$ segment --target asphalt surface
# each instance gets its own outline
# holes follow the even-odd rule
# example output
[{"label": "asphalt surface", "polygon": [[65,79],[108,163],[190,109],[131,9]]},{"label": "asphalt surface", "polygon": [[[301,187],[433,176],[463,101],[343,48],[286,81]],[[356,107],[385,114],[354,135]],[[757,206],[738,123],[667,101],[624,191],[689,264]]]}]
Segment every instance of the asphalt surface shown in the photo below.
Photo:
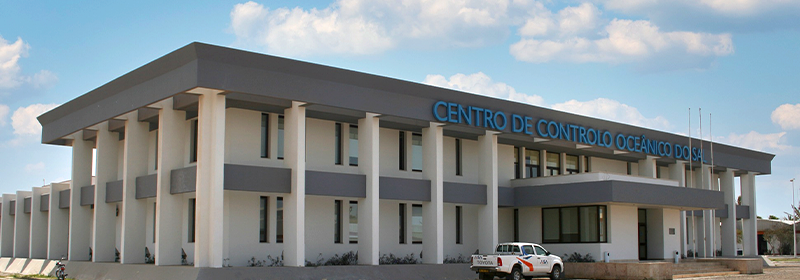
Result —
[{"label": "asphalt surface", "polygon": [[686,279],[721,279],[744,280],[754,279],[765,280],[790,279],[796,279],[800,280],[800,263],[796,262],[776,262],[777,267],[764,267],[764,274],[746,275],[748,274],[740,275],[724,276],[710,277],[688,278]]}]

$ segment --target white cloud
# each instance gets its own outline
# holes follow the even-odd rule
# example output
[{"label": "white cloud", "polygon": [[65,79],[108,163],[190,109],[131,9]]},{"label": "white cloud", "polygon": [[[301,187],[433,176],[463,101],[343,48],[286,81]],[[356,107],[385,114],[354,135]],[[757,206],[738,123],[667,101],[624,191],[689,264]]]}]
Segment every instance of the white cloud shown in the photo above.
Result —
[{"label": "white cloud", "polygon": [[713,139],[717,142],[727,143],[736,146],[740,146],[761,151],[785,151],[790,149],[793,147],[786,144],[784,138],[786,132],[763,134],[753,131],[746,134],[738,134],[732,133],[727,136],[716,137]]},{"label": "white cloud", "polygon": [[0,104],[0,126],[5,126],[7,123],[7,117],[10,109],[9,108],[7,105]]},{"label": "white cloud", "polygon": [[27,76],[22,73],[19,63],[19,58],[28,56],[28,49],[31,47],[20,38],[11,44],[0,35],[0,89],[8,89],[15,88],[27,83],[36,88],[42,88],[47,87],[55,83],[58,79],[55,74],[47,70],[43,70],[31,76]]},{"label": "white cloud", "polygon": [[687,9],[740,17],[766,14],[772,11],[786,9],[793,9],[800,8],[800,2],[793,0],[668,0],[600,0],[607,9],[631,12],[647,10],[655,10],[662,6],[669,5],[680,9],[687,10]]},{"label": "white cloud", "polygon": [[774,110],[771,115],[771,119],[773,123],[778,124],[782,129],[787,130],[796,129],[800,129],[800,103],[796,104],[785,104],[781,105]]},{"label": "white cloud", "polygon": [[42,162],[37,162],[39,163],[31,164],[27,164],[25,167],[25,171],[31,173],[29,172],[34,172],[44,170],[45,166],[46,165]]},{"label": "white cloud", "polygon": [[12,122],[12,126],[14,130],[14,134],[22,137],[37,136],[41,134],[41,126],[36,118],[40,115],[59,105],[56,104],[33,104],[26,107],[21,107],[15,110],[11,118]]},{"label": "white cloud", "polygon": [[658,116],[654,118],[647,118],[636,108],[612,99],[598,98],[593,100],[583,102],[575,100],[570,100],[566,102],[552,105],[552,108],[563,111],[594,117],[610,120],[633,125],[663,130],[668,130],[670,126],[669,122],[663,116]]},{"label": "white cloud", "polygon": [[423,83],[436,86],[488,96],[500,98],[525,103],[542,106],[545,104],[544,100],[541,96],[522,93],[516,91],[513,87],[501,82],[495,82],[487,75],[481,72],[466,75],[459,73],[451,76],[449,80],[445,77],[441,75],[427,75]]},{"label": "white cloud", "polygon": [[231,12],[231,30],[236,36],[237,44],[265,48],[268,52],[286,55],[345,54],[362,55],[380,53],[402,45],[413,47],[464,47],[479,46],[502,41],[508,33],[508,27],[518,20],[517,13],[521,14],[527,10],[525,1],[494,0],[490,1],[461,1],[457,0],[439,1],[411,0],[400,2],[385,0],[339,0],[324,9],[281,8],[271,9],[253,1],[236,5]]}]

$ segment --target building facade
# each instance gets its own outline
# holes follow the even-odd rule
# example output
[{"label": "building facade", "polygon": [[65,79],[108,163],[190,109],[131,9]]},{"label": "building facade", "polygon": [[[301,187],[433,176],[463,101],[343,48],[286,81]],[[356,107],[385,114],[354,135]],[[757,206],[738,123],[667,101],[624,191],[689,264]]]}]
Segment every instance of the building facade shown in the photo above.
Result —
[{"label": "building facade", "polygon": [[[475,252],[491,252],[498,241],[537,241],[556,254],[589,253],[599,259],[607,252],[611,260],[667,259],[689,250],[710,258],[718,248],[726,257],[736,255],[736,221],[743,222],[744,255],[756,255],[755,176],[770,173],[772,155],[714,142],[712,164],[709,144],[682,136],[528,105],[373,75],[194,42],[145,65],[40,116],[42,143],[72,147],[72,180],[3,195],[0,231],[0,255],[7,257],[84,260],[165,265],[192,264],[197,267],[246,266],[249,260],[282,260],[285,266],[298,266],[350,252],[358,252],[358,263],[377,265],[383,255],[410,256],[435,264]],[[741,188],[743,205],[736,204],[734,188]]]}]

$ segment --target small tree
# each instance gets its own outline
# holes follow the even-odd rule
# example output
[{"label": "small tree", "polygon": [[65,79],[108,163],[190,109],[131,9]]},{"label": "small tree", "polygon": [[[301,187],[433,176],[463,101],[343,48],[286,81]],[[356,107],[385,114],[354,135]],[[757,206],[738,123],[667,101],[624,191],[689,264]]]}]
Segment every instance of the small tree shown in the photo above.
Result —
[{"label": "small tree", "polygon": [[778,217],[773,215],[769,215],[768,219],[773,220],[779,220],[779,219]]},{"label": "small tree", "polygon": [[764,231],[764,238],[769,244],[771,248],[771,253],[776,254],[788,255],[792,253],[792,231],[789,225],[782,224],[778,224]]}]

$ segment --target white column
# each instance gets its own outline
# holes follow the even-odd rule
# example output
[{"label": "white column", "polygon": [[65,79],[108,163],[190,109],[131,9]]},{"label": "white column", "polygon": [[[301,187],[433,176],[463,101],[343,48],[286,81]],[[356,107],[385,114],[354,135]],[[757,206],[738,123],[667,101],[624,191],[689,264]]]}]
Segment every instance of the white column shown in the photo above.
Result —
[{"label": "white column", "polygon": [[285,120],[284,162],[291,170],[291,193],[284,197],[284,265],[289,266],[296,266],[301,267],[305,265],[305,179],[306,164],[305,160],[306,144],[306,130],[305,126],[306,120],[306,109],[303,102],[292,101],[292,107],[285,110]]},{"label": "white column", "polygon": [[98,125],[96,152],[96,181],[94,201],[94,231],[92,243],[94,262],[114,262],[116,250],[116,203],[106,203],[106,186],[108,182],[112,182],[117,180],[118,172],[118,159],[119,133],[108,131],[108,122],[104,122]]},{"label": "white column", "polygon": [[47,256],[47,225],[48,212],[44,212],[39,209],[41,209],[42,201],[41,196],[49,192],[49,189],[45,187],[34,187],[32,190],[31,211],[30,240],[30,246],[29,250],[31,259],[45,259]]},{"label": "white column", "polygon": [[578,158],[579,162],[578,163],[579,173],[585,173],[587,169],[585,165],[588,163],[587,156],[581,155]]},{"label": "white column", "polygon": [[380,239],[379,206],[379,181],[380,173],[379,164],[380,160],[379,153],[380,148],[379,133],[380,135],[379,119],[376,114],[367,113],[366,117],[359,120],[358,124],[359,134],[359,168],[362,173],[366,175],[366,197],[358,208],[359,232],[358,248],[360,264],[375,265],[379,265],[379,243]]},{"label": "white column", "polygon": [[[712,210],[703,210],[702,226],[703,234],[703,245],[702,249],[698,245],[698,250],[702,250],[703,256],[707,258],[714,257],[716,249],[714,240],[716,235],[715,227],[717,227],[714,222],[716,219]],[[697,171],[697,176],[702,176],[702,179],[697,183],[702,183],[701,188],[705,190],[712,190],[712,181],[711,165],[701,164],[701,168]]]},{"label": "white column", "polygon": [[94,144],[93,141],[83,141],[83,132],[80,131],[73,134],[74,138],[72,144],[72,176],[70,196],[69,227],[69,241],[68,248],[69,260],[90,260],[89,249],[91,245],[89,237],[92,225],[91,223],[92,213],[90,206],[80,206],[81,192],[81,188],[92,185],[92,161]]},{"label": "white column", "polygon": [[517,172],[519,172],[520,176],[520,178],[525,178],[527,177],[525,172],[526,168],[526,160],[525,156],[526,152],[526,148],[520,145],[519,150],[519,154],[517,155],[519,160],[519,164]]},{"label": "white column", "polygon": [[2,218],[0,218],[0,257],[13,257],[14,243],[14,236],[15,232],[14,229],[15,221],[14,216],[11,216],[11,201],[16,199],[16,194],[3,194],[2,211]]},{"label": "white column", "polygon": [[196,219],[195,267],[221,267],[223,263],[224,239],[224,156],[225,130],[225,96],[217,93],[207,93],[199,96],[197,169],[196,186]]},{"label": "white column", "polygon": [[148,123],[138,121],[138,112],[128,113],[125,129],[123,164],[123,197],[120,213],[122,222],[121,233],[120,264],[128,264],[145,263],[145,241],[146,235],[145,231],[146,215],[147,210],[145,200],[137,200],[135,195],[136,185],[136,177],[147,175],[147,160],[149,127]]},{"label": "white column", "polygon": [[68,254],[69,213],[69,209],[60,209],[60,195],[62,191],[69,190],[70,184],[51,183],[50,188],[49,205],[48,218],[48,230],[47,253],[47,259],[55,259],[66,258]]},{"label": "white column", "polygon": [[559,174],[563,175],[566,174],[566,153],[559,153]]},{"label": "white column", "polygon": [[722,228],[721,230],[722,236],[720,241],[722,245],[722,256],[727,257],[736,257],[736,194],[734,191],[734,187],[733,172],[736,170],[728,169],[720,175],[720,189],[723,194],[726,206],[728,209],[728,217],[719,219],[722,221]]},{"label": "white column", "polygon": [[[478,137],[478,144],[480,151],[480,175],[481,183],[486,185],[487,198],[487,202],[485,206],[479,206],[479,213],[478,228],[479,226],[478,238],[479,242],[478,247],[479,251],[484,254],[493,252],[494,248],[497,243],[499,238],[498,229],[498,169],[497,132],[491,131],[486,131],[486,134]],[[524,158],[520,164],[524,165]]]},{"label": "white column", "polygon": [[432,264],[439,264],[443,263],[443,193],[443,129],[442,124],[431,122],[429,128],[422,128],[423,154],[423,177],[431,182],[431,201],[423,203],[423,263]]},{"label": "white column", "polygon": [[550,172],[547,168],[547,153],[549,153],[545,150],[541,150],[540,153],[540,164],[539,162],[540,169],[540,173],[541,177],[550,176]]},{"label": "white column", "polygon": [[758,252],[757,247],[757,229],[756,206],[755,202],[756,200],[756,190],[755,177],[756,173],[750,172],[740,176],[742,205],[749,205],[750,219],[743,219],[743,238],[744,256],[757,256]]},{"label": "white column", "polygon": [[656,157],[648,156],[646,158],[638,161],[638,172],[640,177],[657,178],[657,172]]},{"label": "white column", "polygon": [[156,199],[156,240],[155,247],[156,265],[181,265],[182,231],[182,203],[181,196],[170,194],[171,171],[183,167],[183,145],[186,141],[183,137],[185,118],[185,112],[173,110],[173,100],[169,98],[160,103],[162,108],[159,113],[159,130],[157,142],[158,148],[157,162],[158,160]]},{"label": "white column", "polygon": [[[669,178],[678,182],[680,187],[686,187],[685,182],[685,161],[676,161],[676,163],[669,165]],[[687,232],[686,215],[686,211],[680,211],[680,253],[685,255],[687,250],[686,245],[688,238]]]},{"label": "white column", "polygon": [[16,209],[14,220],[14,257],[19,258],[29,258],[30,238],[30,214],[26,214],[24,211],[24,199],[32,196],[32,191],[17,191],[16,194],[17,200],[15,205]]}]

